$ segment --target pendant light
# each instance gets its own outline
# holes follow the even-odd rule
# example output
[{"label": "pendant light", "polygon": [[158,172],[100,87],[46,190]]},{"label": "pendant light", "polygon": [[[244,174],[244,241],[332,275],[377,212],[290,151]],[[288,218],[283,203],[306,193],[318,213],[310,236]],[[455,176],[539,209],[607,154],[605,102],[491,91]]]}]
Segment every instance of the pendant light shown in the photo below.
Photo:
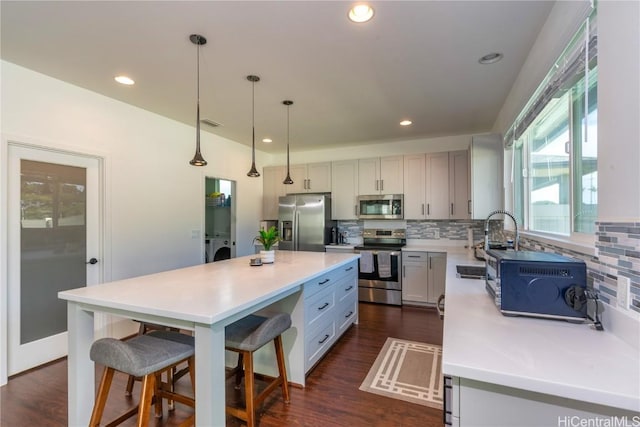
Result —
[{"label": "pendant light", "polygon": [[256,168],[255,161],[255,83],[261,80],[257,75],[250,75],[246,77],[252,84],[252,163],[250,171],[247,174],[247,176],[252,177],[259,177],[260,175]]},{"label": "pendant light", "polygon": [[294,183],[294,182],[290,176],[290,167],[289,144],[289,108],[293,103],[294,102],[290,100],[286,100],[282,102],[282,103],[287,106],[287,175],[284,181],[283,180],[283,184],[290,185]]},{"label": "pendant light", "polygon": [[207,42],[206,38],[200,35],[196,34],[192,34],[190,37],[191,42],[197,45],[197,110],[196,133],[196,151],[193,159],[189,163],[193,166],[203,166],[207,165],[207,161],[203,157],[200,150],[200,105],[199,86],[200,80],[199,76],[200,60],[199,61],[200,47]]}]

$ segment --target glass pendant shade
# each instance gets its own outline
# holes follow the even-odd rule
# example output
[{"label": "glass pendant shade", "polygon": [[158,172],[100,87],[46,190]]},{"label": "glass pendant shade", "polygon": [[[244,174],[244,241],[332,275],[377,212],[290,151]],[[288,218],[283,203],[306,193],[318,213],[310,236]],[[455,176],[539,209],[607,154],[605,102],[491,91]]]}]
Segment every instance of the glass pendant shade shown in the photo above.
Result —
[{"label": "glass pendant shade", "polygon": [[289,141],[289,108],[293,103],[294,102],[290,100],[286,100],[282,102],[282,103],[287,106],[287,174],[285,180],[284,178],[283,184],[289,185],[294,184],[294,182],[290,176],[290,164]]},{"label": "glass pendant shade", "polygon": [[250,75],[246,77],[252,84],[252,163],[250,171],[247,174],[247,176],[252,177],[259,177],[260,175],[256,167],[255,162],[255,83],[261,79],[255,75]]},{"label": "glass pendant shade", "polygon": [[199,74],[200,61],[199,60],[200,46],[206,44],[207,40],[203,36],[196,34],[192,34],[190,37],[191,42],[197,45],[197,108],[196,131],[196,150],[195,154],[193,158],[189,163],[193,166],[203,166],[207,165],[207,161],[203,157],[200,150],[200,106],[199,85],[200,81]]}]

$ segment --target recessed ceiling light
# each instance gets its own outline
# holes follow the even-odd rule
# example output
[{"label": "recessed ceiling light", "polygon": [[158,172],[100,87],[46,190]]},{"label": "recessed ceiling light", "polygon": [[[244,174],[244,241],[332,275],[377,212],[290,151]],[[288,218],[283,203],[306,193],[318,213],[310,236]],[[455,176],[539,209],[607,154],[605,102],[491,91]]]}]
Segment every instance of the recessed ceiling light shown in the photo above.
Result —
[{"label": "recessed ceiling light", "polygon": [[490,53],[481,57],[478,62],[481,64],[491,64],[499,61],[503,58],[503,54],[501,53],[493,52],[495,53]]},{"label": "recessed ceiling light", "polygon": [[373,17],[374,13],[374,9],[370,6],[363,3],[359,3],[351,8],[348,14],[349,19],[354,22],[359,23],[367,22]]},{"label": "recessed ceiling light", "polygon": [[262,141],[262,142],[267,143],[271,143],[272,141],[272,139],[268,138],[264,138]]},{"label": "recessed ceiling light", "polygon": [[118,83],[125,85],[132,85],[136,82],[135,81],[128,77],[123,75],[119,75],[114,78]]},{"label": "recessed ceiling light", "polygon": [[402,126],[408,126],[412,124],[412,121],[410,120],[404,120],[399,123]]}]

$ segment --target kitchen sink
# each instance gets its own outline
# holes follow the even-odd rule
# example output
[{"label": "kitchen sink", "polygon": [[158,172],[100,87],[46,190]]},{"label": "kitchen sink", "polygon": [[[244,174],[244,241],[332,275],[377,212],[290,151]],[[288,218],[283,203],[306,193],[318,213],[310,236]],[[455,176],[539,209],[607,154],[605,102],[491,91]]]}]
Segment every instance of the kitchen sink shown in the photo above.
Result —
[{"label": "kitchen sink", "polygon": [[478,279],[482,280],[485,279],[486,271],[485,266],[478,266],[460,265],[456,266],[457,273],[457,277],[461,278],[470,279]]}]

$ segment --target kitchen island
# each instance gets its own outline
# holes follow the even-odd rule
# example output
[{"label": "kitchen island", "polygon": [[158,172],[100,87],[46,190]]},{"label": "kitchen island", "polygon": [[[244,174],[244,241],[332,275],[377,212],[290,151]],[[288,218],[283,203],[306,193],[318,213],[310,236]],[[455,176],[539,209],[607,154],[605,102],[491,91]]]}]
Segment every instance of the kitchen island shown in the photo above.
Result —
[{"label": "kitchen island", "polygon": [[[69,426],[88,425],[95,394],[95,377],[94,364],[89,357],[89,350],[94,340],[93,313],[98,312],[194,331],[197,372],[196,391],[196,425],[209,427],[225,425],[225,348],[225,326],[253,312],[270,307],[291,312],[292,326],[284,337],[290,381],[304,386],[305,374],[347,327],[357,321],[357,254],[276,251],[276,263],[254,267],[249,265],[250,257],[242,257],[61,292],[58,297],[67,301],[69,344],[68,369],[68,412]],[[322,309],[322,314],[310,313],[314,303],[324,300],[333,301]],[[321,335],[321,342],[313,347],[308,335]],[[341,310],[352,311],[347,317]]]},{"label": "kitchen island", "polygon": [[[456,277],[456,265],[482,265],[468,250],[448,248],[443,348],[443,374],[452,378],[452,387],[447,395],[451,425],[468,426],[505,426],[640,425],[640,351],[608,330],[606,310],[603,317],[605,332],[597,332],[589,324],[576,324],[554,320],[503,316],[487,293],[483,280],[463,279]],[[604,424],[613,420],[623,424]]]}]

